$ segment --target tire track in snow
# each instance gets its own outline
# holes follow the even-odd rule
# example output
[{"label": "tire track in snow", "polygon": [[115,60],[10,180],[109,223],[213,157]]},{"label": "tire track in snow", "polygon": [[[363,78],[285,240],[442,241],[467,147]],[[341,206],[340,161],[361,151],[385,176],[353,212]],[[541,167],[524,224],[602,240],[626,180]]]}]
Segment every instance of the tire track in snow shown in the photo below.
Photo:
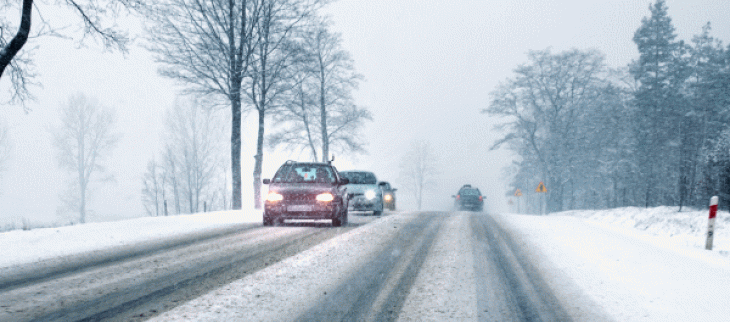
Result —
[{"label": "tire track in snow", "polygon": [[477,278],[477,300],[479,321],[507,320],[526,321],[568,321],[572,320],[541,276],[540,270],[523,255],[511,237],[502,230],[494,219],[485,214],[472,214],[471,219],[472,234],[476,244],[473,249],[475,270]]},{"label": "tire track in snow", "polygon": [[[75,300],[63,296],[51,299],[53,305],[41,304],[37,307],[35,312],[25,310],[8,316],[0,312],[0,320],[17,321],[54,321],[143,320],[172,308],[177,305],[231,281],[253,273],[274,263],[296,254],[346,231],[357,228],[357,224],[335,229],[327,227],[294,224],[292,228],[268,228],[248,229],[238,234],[230,235],[183,247],[174,247],[165,251],[156,252],[154,256],[129,259],[117,264],[93,269],[80,273],[80,277],[70,273],[59,279],[45,282],[27,289],[33,289],[48,283],[64,283],[60,280],[76,279],[82,284],[87,278],[84,274],[108,275],[105,271],[131,265],[129,271],[140,269],[156,271],[152,276],[134,277],[130,282],[114,286],[114,290],[104,284],[84,293],[96,293],[98,288],[98,295],[82,295]],[[164,258],[169,256],[188,258],[188,263],[183,265],[172,263]],[[9,292],[0,292],[0,296],[12,296],[16,293],[23,292],[26,288],[19,288]],[[267,231],[284,232],[267,238]],[[229,250],[221,253],[222,247]],[[125,277],[116,277],[124,281]]]},{"label": "tire track in snow", "polygon": [[312,321],[316,320],[337,321],[391,321],[396,320],[419,271],[425,260],[430,249],[445,218],[444,214],[432,213],[420,214],[418,219],[412,221],[400,230],[393,240],[371,260],[352,273],[350,277],[334,291],[295,320],[299,321]]}]

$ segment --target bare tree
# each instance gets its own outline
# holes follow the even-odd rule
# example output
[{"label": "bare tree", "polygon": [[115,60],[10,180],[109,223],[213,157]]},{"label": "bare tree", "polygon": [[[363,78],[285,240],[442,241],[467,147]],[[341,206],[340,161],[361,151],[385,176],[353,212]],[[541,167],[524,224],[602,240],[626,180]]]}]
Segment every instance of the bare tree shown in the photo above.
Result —
[{"label": "bare tree", "polygon": [[249,67],[253,47],[252,38],[254,27],[257,23],[260,0],[218,0],[210,1],[188,0],[167,0],[148,5],[143,12],[150,22],[148,28],[149,34],[148,49],[157,54],[157,61],[165,65],[160,70],[161,75],[175,79],[186,86],[185,93],[206,96],[220,103],[224,102],[231,107],[231,162],[232,184],[232,209],[241,209],[241,149],[242,83]]},{"label": "bare tree", "polygon": [[297,51],[294,40],[300,28],[310,21],[320,7],[324,4],[327,0],[260,0],[260,7],[259,18],[256,26],[254,56],[251,67],[250,75],[249,98],[258,115],[257,143],[253,175],[254,205],[256,209],[261,209],[261,178],[266,116],[281,108],[277,102],[281,96],[293,87],[290,79]]},{"label": "bare tree", "polygon": [[275,117],[275,124],[285,126],[270,137],[270,145],[275,146],[281,144],[289,148],[310,149],[314,159],[318,159],[315,144],[321,149],[322,160],[328,159],[331,150],[343,153],[364,152],[364,143],[360,140],[359,132],[365,120],[373,120],[368,110],[355,105],[351,94],[363,77],[356,73],[349,53],[342,49],[340,35],[328,32],[326,23],[322,22],[317,24],[303,36],[295,84],[284,110]]},{"label": "bare tree", "polygon": [[167,139],[167,145],[172,153],[175,166],[174,174],[181,187],[182,199],[186,204],[188,212],[193,213],[204,210],[204,205],[212,205],[217,198],[215,193],[219,192],[217,179],[225,174],[221,168],[221,150],[219,146],[222,136],[219,125],[221,122],[215,111],[203,107],[196,101],[185,102],[180,101],[168,112],[167,121],[168,134]]},{"label": "bare tree", "polygon": [[178,169],[177,171],[178,163],[173,149],[168,143],[165,147],[164,157],[163,178],[165,186],[169,185],[171,189],[173,194],[173,198],[175,209],[175,214],[180,214],[182,210],[181,205],[181,186],[180,181],[178,178]]},{"label": "bare tree", "polygon": [[228,174],[225,168],[227,165],[221,144],[224,135],[220,125],[225,121],[220,117],[219,112],[201,105],[199,101],[178,99],[173,107],[167,111],[166,133],[164,138],[165,146],[162,164],[157,164],[154,160],[150,161],[147,171],[143,177],[145,187],[142,191],[142,200],[149,214],[159,214],[161,204],[163,208],[168,198],[172,198],[170,205],[178,213],[193,213],[217,208],[224,209],[228,207],[228,199],[221,194],[227,193]]},{"label": "bare tree", "polygon": [[[21,50],[31,38],[52,34],[58,35],[57,31],[41,18],[40,25],[35,32],[31,33],[33,10],[39,4],[31,0],[23,0],[19,9],[18,3],[10,0],[0,0],[0,12],[4,13],[18,10],[20,15],[20,24],[16,26],[0,17],[0,80],[8,66],[10,67],[11,83],[11,97],[10,102],[18,102],[23,103],[32,97],[28,89],[29,85],[34,85],[33,79],[36,74],[33,68],[32,60],[29,55],[23,55]],[[138,9],[143,5],[143,1],[133,0],[64,0],[60,2],[74,11],[83,24],[83,39],[90,37],[102,43],[104,48],[125,51],[129,41],[128,35],[109,22],[120,16],[125,9]],[[11,32],[16,29],[15,33]]]},{"label": "bare tree", "polygon": [[412,192],[417,204],[418,210],[421,210],[423,193],[435,184],[434,180],[438,174],[436,155],[434,153],[428,141],[414,141],[406,154],[402,157],[400,165],[400,172],[399,181],[406,189]]},{"label": "bare tree", "polygon": [[291,79],[294,83],[290,91],[285,94],[283,107],[282,111],[273,115],[273,127],[278,129],[267,138],[267,145],[273,149],[281,147],[289,151],[299,152],[308,151],[314,161],[319,161],[318,147],[321,146],[317,128],[316,91],[316,85],[309,71],[311,67],[304,63],[299,63],[294,66],[297,70],[292,73]]},{"label": "bare tree", "polygon": [[342,49],[341,35],[330,33],[324,23],[319,26],[305,39],[306,47],[312,56],[314,64],[313,75],[317,83],[318,95],[318,103],[320,118],[319,127],[321,132],[322,152],[323,159],[328,159],[331,147],[337,149],[341,152],[363,152],[363,145],[358,138],[359,130],[365,120],[372,120],[371,114],[365,109],[357,107],[353,102],[352,91],[357,88],[363,76],[355,72],[354,63],[348,52]]},{"label": "bare tree", "polygon": [[159,208],[164,208],[165,194],[163,173],[160,172],[160,167],[155,160],[151,160],[148,162],[147,171],[143,177],[142,201],[148,215],[159,216],[164,209]]},{"label": "bare tree", "polygon": [[58,150],[59,165],[64,169],[72,173],[77,178],[72,182],[77,191],[72,194],[70,199],[77,208],[79,215],[79,222],[84,223],[86,219],[86,205],[89,184],[92,178],[92,174],[104,172],[101,162],[106,155],[116,144],[119,136],[111,131],[114,123],[114,116],[113,111],[100,105],[95,99],[90,99],[82,94],[77,94],[70,97],[66,104],[61,110],[61,128],[54,134],[55,144]]}]

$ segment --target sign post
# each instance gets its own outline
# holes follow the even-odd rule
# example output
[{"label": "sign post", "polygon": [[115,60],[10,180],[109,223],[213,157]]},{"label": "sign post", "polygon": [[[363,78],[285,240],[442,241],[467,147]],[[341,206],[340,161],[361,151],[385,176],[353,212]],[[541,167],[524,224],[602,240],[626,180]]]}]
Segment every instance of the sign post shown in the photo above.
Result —
[{"label": "sign post", "polygon": [[[535,191],[535,192],[540,193],[546,193],[547,191],[547,190],[543,182],[541,180],[538,186]],[[540,214],[543,215],[544,215],[543,207],[544,199],[541,194],[540,201]]]},{"label": "sign post", "polygon": [[710,201],[710,208],[708,224],[708,229],[706,243],[706,250],[712,250],[713,242],[714,228],[715,220],[718,204],[718,196],[713,196]]},{"label": "sign post", "polygon": [[518,187],[513,195],[517,197],[517,213],[520,213],[520,198],[518,198],[522,196],[522,193]]}]

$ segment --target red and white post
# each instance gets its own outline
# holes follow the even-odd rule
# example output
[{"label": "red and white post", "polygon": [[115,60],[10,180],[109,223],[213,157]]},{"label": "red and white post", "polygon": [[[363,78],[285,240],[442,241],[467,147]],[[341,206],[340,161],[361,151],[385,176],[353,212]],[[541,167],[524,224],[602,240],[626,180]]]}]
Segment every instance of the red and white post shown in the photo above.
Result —
[{"label": "red and white post", "polygon": [[708,228],[706,244],[706,250],[712,250],[713,242],[714,231],[714,227],[716,215],[718,204],[718,196],[713,196],[710,201],[710,210],[709,215]]}]

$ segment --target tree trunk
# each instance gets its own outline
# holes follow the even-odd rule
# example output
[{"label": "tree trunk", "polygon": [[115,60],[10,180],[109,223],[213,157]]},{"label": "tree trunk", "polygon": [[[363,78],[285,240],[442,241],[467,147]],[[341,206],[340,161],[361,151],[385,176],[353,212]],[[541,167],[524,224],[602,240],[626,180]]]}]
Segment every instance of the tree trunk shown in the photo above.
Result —
[{"label": "tree trunk", "polygon": [[6,68],[10,63],[26,42],[30,33],[31,25],[31,16],[33,4],[33,0],[24,0],[21,15],[21,23],[17,33],[9,43],[4,48],[0,49],[0,78],[1,78]]},{"label": "tree trunk", "polygon": [[[263,151],[264,132],[264,128],[265,110],[259,109],[259,123],[257,143],[257,153],[255,156],[255,164],[253,176],[254,198],[254,205],[255,209],[261,209],[261,175],[262,171]],[[264,96],[263,91],[262,93],[262,99]]]},{"label": "tree trunk", "polygon": [[[327,113],[325,99],[325,86],[323,66],[320,69],[320,115],[322,143],[322,157],[323,163],[330,159],[329,152],[329,140],[327,126]],[[319,66],[322,66],[321,62]],[[419,209],[420,211],[420,204]]]}]

